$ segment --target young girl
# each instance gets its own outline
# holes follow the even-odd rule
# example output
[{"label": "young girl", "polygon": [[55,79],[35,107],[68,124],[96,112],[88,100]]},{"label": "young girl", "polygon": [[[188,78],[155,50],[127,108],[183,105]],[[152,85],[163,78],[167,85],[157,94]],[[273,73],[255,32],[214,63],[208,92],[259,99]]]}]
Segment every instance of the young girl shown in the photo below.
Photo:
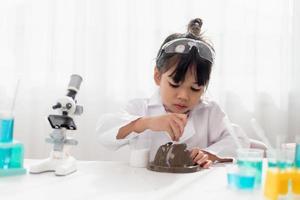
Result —
[{"label": "young girl", "polygon": [[205,100],[203,96],[208,86],[215,53],[213,47],[203,39],[201,32],[202,20],[198,18],[189,22],[187,33],[183,34],[176,33],[167,37],[159,50],[154,71],[154,80],[159,89],[150,99],[137,99],[130,101],[124,111],[120,114],[111,116],[101,120],[102,125],[98,127],[99,141],[104,145],[112,149],[117,149],[137,137],[139,141],[147,136],[151,141],[150,154],[150,158],[154,157],[156,152],[160,146],[168,142],[173,141],[185,143],[190,151],[190,155],[195,163],[207,168],[215,161],[221,161],[220,156],[233,156],[236,146],[233,139],[230,134],[225,121],[226,115],[215,102],[211,101]]}]

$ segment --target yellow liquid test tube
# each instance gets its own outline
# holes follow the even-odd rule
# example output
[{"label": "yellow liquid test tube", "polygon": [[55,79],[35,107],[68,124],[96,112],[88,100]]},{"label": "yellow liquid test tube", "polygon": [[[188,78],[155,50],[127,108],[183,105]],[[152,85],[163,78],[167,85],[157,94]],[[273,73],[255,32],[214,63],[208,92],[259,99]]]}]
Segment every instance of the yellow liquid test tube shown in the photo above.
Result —
[{"label": "yellow liquid test tube", "polygon": [[293,170],[292,181],[292,192],[297,195],[300,195],[300,169],[295,169]]},{"label": "yellow liquid test tube", "polygon": [[264,189],[264,196],[269,200],[277,200],[278,196],[279,184],[279,169],[275,168],[272,168],[267,170],[266,179]]},{"label": "yellow liquid test tube", "polygon": [[281,195],[286,195],[288,194],[289,184],[289,180],[291,177],[291,170],[279,170],[278,177],[279,181],[278,188],[278,194]]},{"label": "yellow liquid test tube", "polygon": [[279,195],[282,196],[284,196],[288,194],[289,185],[289,181],[291,177],[292,171],[290,170],[281,170],[277,168],[272,168],[267,170],[266,179],[264,189],[264,195],[267,199],[272,200],[277,200]]}]

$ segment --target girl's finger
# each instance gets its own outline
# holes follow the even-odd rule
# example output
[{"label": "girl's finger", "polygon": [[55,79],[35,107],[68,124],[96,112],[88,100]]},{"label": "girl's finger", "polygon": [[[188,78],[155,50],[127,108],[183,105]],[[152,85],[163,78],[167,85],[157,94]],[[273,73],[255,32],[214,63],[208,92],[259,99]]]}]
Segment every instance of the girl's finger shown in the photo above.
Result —
[{"label": "girl's finger", "polygon": [[193,160],[196,164],[198,161],[198,160],[203,159],[201,158],[205,155],[202,151],[198,151],[197,155],[196,156]]},{"label": "girl's finger", "polygon": [[172,141],[176,140],[175,139],[175,136],[173,132],[172,128],[169,124],[169,128],[168,126],[167,131],[169,135],[170,136]]},{"label": "girl's finger", "polygon": [[184,129],[184,123],[179,119],[175,117],[172,118],[172,119],[175,124],[176,122],[176,127],[177,125],[180,130],[180,137],[183,133]]},{"label": "girl's finger", "polygon": [[212,165],[212,161],[211,160],[207,160],[203,166],[203,168],[207,169],[208,168]]},{"label": "girl's finger", "polygon": [[199,151],[199,149],[195,148],[193,150],[192,148],[190,155],[193,160],[194,160],[194,159],[197,155]]},{"label": "girl's finger", "polygon": [[186,125],[187,119],[187,114],[177,114],[177,113],[174,115],[184,123],[184,127]]},{"label": "girl's finger", "polygon": [[176,123],[177,122],[175,122],[171,119],[169,123],[171,128],[174,135],[174,139],[175,137],[174,141],[178,141],[180,137],[180,129]]},{"label": "girl's finger", "polygon": [[208,159],[208,155],[206,154],[204,154],[201,159],[200,158],[197,162],[198,165],[201,165],[205,163]]}]

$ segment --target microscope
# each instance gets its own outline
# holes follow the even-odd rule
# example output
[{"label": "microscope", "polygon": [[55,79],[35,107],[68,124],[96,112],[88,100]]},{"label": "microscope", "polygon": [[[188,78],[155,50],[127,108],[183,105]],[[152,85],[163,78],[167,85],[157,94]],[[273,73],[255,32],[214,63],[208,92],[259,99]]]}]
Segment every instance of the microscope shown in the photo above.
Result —
[{"label": "microscope", "polygon": [[53,149],[48,158],[35,165],[31,166],[29,171],[33,174],[37,174],[45,172],[54,172],[58,176],[62,176],[70,174],[77,170],[75,158],[70,155],[70,147],[78,144],[77,140],[71,138],[67,136],[67,131],[73,131],[77,129],[77,128],[73,120],[72,115],[81,115],[83,112],[83,107],[77,104],[76,95],[79,90],[82,81],[82,77],[73,73],[70,80],[66,96],[58,100],[56,104],[51,107],[55,110],[58,110],[59,115],[49,115],[48,120],[53,130],[49,137],[47,138],[45,142],[53,144]]}]

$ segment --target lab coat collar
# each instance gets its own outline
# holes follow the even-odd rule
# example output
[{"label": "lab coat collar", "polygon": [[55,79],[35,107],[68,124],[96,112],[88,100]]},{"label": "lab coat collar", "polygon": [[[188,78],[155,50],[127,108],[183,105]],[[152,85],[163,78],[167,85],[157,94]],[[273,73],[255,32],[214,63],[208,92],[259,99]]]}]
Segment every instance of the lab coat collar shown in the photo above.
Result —
[{"label": "lab coat collar", "polygon": [[208,107],[209,105],[208,100],[204,98],[198,101],[200,102],[193,108],[193,110],[197,110]]},{"label": "lab coat collar", "polygon": [[163,106],[159,90],[156,90],[154,94],[153,94],[149,100],[148,106]]}]

